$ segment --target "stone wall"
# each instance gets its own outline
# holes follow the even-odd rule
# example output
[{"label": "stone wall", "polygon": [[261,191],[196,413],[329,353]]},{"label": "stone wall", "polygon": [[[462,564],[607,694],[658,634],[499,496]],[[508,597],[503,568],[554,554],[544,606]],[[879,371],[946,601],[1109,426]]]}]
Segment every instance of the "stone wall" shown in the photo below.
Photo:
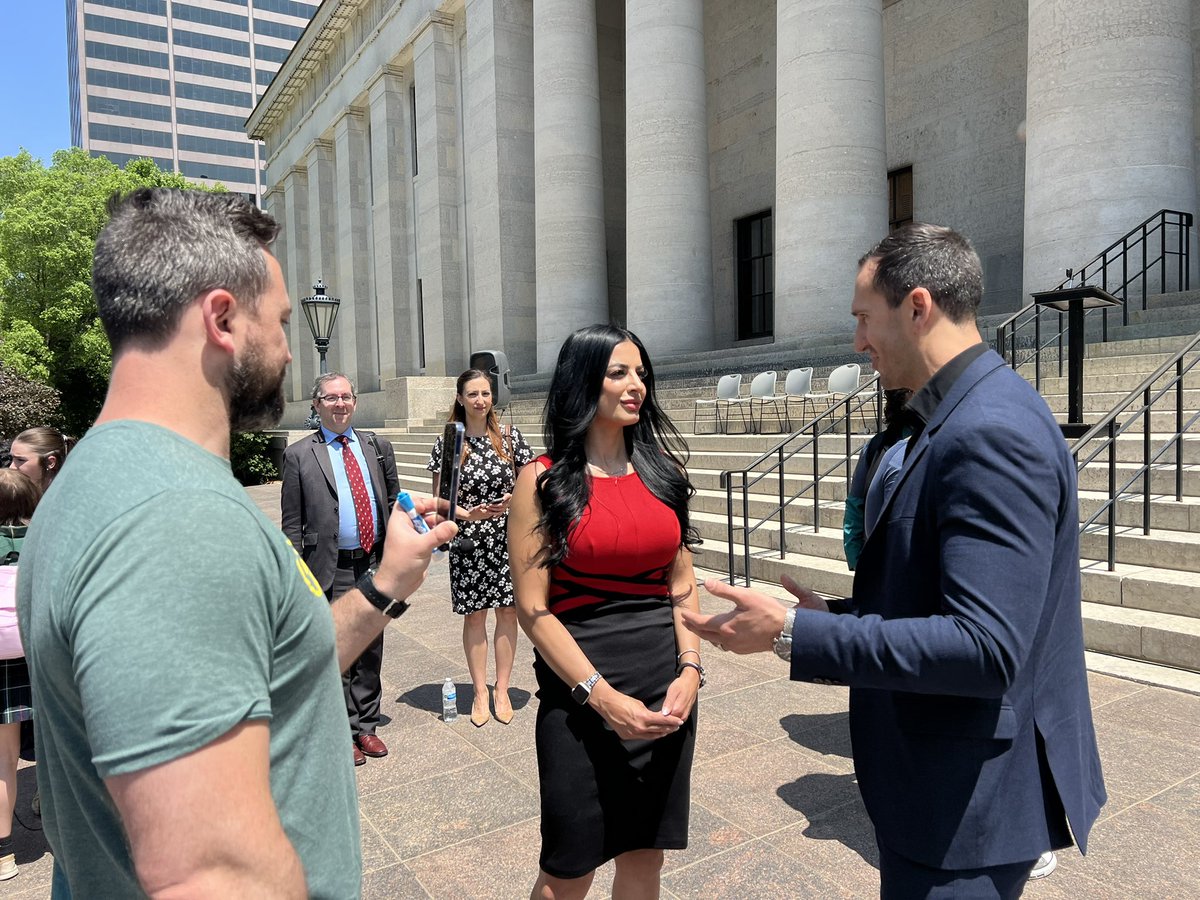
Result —
[{"label": "stone wall", "polygon": [[770,209],[774,205],[776,118],[775,4],[769,0],[743,0],[737,3],[709,0],[705,5],[706,62],[708,69],[708,97],[714,311],[715,345],[721,348],[735,343],[737,321],[735,220]]},{"label": "stone wall", "polygon": [[1021,297],[1023,238],[1025,158],[1022,126],[1025,115],[1026,81],[1026,0],[995,0],[986,4],[964,0],[924,0],[920,3],[898,2],[884,12],[885,70],[888,170],[912,165],[915,219],[947,225],[970,237],[983,261],[985,276],[984,313],[1015,310],[1028,301]]}]

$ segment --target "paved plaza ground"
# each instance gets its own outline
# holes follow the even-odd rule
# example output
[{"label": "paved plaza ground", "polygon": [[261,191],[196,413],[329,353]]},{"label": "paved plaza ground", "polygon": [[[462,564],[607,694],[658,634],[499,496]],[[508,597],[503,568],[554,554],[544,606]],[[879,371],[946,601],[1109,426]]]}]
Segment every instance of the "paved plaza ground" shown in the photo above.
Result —
[{"label": "paved plaza ground", "polygon": [[[531,645],[521,636],[512,693],[516,716],[508,727],[493,720],[478,730],[466,719],[473,699],[461,646],[461,620],[449,610],[447,567],[436,564],[408,614],[387,629],[383,672],[385,720],[379,731],[391,754],[357,769],[364,867],[363,896],[369,900],[412,898],[526,898],[536,875],[539,840],[538,793],[533,733],[535,706]],[[858,898],[879,896],[873,835],[858,794],[850,757],[846,689],[791,683],[784,664],[772,655],[737,657],[707,649],[708,686],[701,693],[692,794],[691,847],[667,854],[662,887],[664,898]],[[1094,830],[1087,859],[1073,850],[1061,852],[1058,872],[1027,887],[1027,898],[1200,898],[1200,696],[1091,673],[1091,695],[1110,800]],[[51,858],[41,834],[14,823],[20,876],[0,887],[0,896],[23,899],[49,896]],[[449,675],[457,682],[460,719],[450,726],[440,721],[440,684]],[[19,820],[29,823],[34,771],[28,766],[20,774]],[[278,484],[250,490],[263,509],[278,521]],[[591,896],[609,895],[612,865],[600,869]],[[702,595],[702,606],[714,612],[724,604]],[[912,810],[913,828],[921,828],[922,810]]]}]

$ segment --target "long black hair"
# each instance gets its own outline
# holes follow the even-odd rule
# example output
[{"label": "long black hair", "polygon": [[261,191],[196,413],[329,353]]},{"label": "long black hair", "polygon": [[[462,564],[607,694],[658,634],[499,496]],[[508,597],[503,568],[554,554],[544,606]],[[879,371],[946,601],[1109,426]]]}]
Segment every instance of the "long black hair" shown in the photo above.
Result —
[{"label": "long black hair", "polygon": [[569,535],[579,521],[590,498],[591,478],[586,469],[585,437],[595,417],[606,372],[615,346],[627,341],[635,344],[647,373],[643,379],[645,391],[638,422],[624,428],[625,448],[640,478],[652,494],[673,510],[679,522],[682,546],[694,546],[700,542],[697,531],[690,525],[688,501],[695,492],[686,474],[688,451],[684,440],[656,402],[652,364],[642,341],[629,330],[599,323],[573,332],[561,347],[547,397],[543,420],[543,435],[552,466],[537,477],[537,492],[542,512],[536,527],[545,539],[536,561],[545,569],[560,563],[567,555]]}]

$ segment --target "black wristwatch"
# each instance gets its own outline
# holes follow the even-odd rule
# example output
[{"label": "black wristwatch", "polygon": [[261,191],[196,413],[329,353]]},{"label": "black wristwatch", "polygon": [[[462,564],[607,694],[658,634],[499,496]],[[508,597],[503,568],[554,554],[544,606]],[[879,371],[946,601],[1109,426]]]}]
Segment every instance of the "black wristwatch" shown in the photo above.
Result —
[{"label": "black wristwatch", "polygon": [[571,695],[576,702],[581,705],[587,705],[592,690],[601,678],[600,672],[596,671],[587,680],[579,683],[572,688]]},{"label": "black wristwatch", "polygon": [[358,580],[355,586],[374,607],[392,619],[396,619],[409,609],[410,604],[402,599],[388,597],[377,589],[374,583],[374,577],[377,572],[377,567],[370,567]]}]

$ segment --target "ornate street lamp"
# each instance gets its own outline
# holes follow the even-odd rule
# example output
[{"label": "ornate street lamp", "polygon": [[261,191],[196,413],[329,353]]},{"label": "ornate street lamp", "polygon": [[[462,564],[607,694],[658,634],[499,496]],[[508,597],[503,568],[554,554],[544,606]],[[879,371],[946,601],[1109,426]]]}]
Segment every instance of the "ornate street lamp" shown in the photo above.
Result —
[{"label": "ornate street lamp", "polygon": [[301,299],[300,302],[320,357],[320,374],[327,374],[326,354],[330,343],[340,304],[340,299],[326,294],[326,286],[320,278],[313,286],[313,295]]}]

